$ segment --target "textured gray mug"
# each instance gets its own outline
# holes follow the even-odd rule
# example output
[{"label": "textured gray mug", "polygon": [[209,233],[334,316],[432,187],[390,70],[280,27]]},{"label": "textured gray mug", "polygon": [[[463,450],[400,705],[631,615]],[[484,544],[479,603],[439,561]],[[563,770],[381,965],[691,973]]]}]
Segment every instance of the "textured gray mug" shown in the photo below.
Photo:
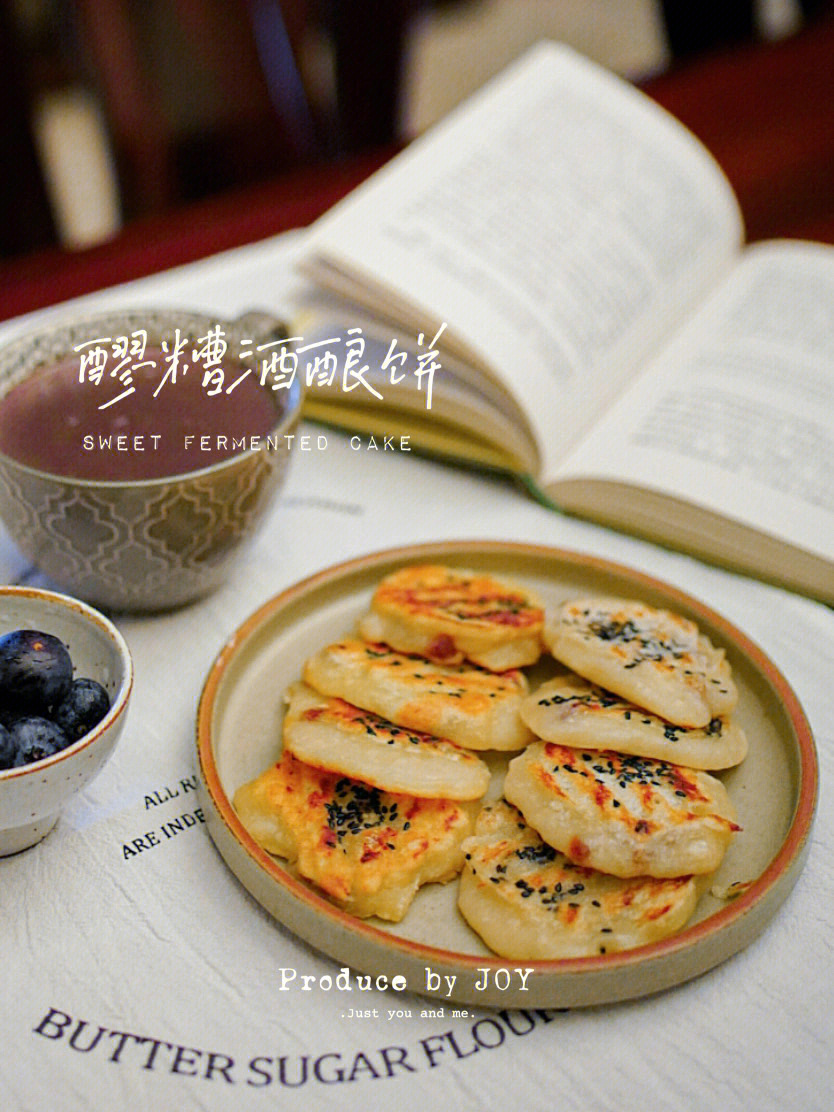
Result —
[{"label": "textured gray mug", "polygon": [[[243,543],[252,538],[284,480],[290,459],[288,436],[298,423],[303,390],[297,379],[283,393],[283,406],[276,426],[269,435],[270,447],[251,450],[182,474],[150,480],[108,481],[65,477],[25,465],[0,452],[0,516],[19,550],[54,582],[80,598],[103,608],[148,611],[170,609],[209,593],[223,582]],[[40,327],[0,349],[0,401],[13,386],[39,369],[75,353],[77,345],[108,332],[129,335],[137,329],[146,330],[148,345],[171,341],[176,331],[193,337],[220,324],[231,346],[247,339],[256,342],[282,335],[280,322],[263,313],[251,313],[232,322],[187,311],[149,309],[108,313]]]}]

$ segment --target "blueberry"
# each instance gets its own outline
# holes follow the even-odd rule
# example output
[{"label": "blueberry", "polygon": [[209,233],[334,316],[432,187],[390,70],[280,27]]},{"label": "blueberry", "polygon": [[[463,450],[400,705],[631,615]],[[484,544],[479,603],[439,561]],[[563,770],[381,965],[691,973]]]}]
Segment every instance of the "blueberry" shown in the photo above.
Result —
[{"label": "blueberry", "polygon": [[0,638],[0,700],[5,710],[38,715],[48,714],[51,707],[62,700],[69,690],[72,680],[72,662],[66,646],[55,636],[32,630],[15,630]]},{"label": "blueberry", "polygon": [[11,729],[10,736],[16,750],[14,767],[19,767],[49,757],[67,747],[69,742],[65,734],[53,721],[37,716],[27,716],[19,719]]},{"label": "blueberry", "polygon": [[109,696],[101,684],[91,678],[78,678],[72,682],[69,692],[53,711],[52,717],[55,722],[64,732],[70,741],[75,741],[90,731],[106,714],[110,706]]},{"label": "blueberry", "polygon": [[9,731],[4,725],[0,724],[0,770],[11,768],[18,749],[12,739]]}]

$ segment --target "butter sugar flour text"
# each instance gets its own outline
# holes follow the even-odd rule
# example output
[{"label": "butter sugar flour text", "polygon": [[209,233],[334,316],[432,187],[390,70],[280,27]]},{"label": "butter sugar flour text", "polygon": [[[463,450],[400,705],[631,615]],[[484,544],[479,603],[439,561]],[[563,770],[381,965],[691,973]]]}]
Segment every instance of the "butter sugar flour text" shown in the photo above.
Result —
[{"label": "butter sugar flour text", "polygon": [[308,1084],[328,1085],[384,1079],[429,1071],[464,1060],[479,1062],[479,1053],[497,1050],[559,1018],[559,1009],[504,1009],[481,1018],[460,1017],[452,1026],[408,1042],[351,1050],[310,1047],[305,1053],[283,1054],[273,1044],[245,1054],[206,1050],[160,1038],[112,1028],[73,1016],[53,1006],[48,1009],[31,1030],[49,1053],[74,1053],[89,1056],[90,1063],[103,1060],[125,1069],[147,1071],[156,1075],[177,1075],[192,1082],[207,1081],[223,1086],[299,1088]]}]

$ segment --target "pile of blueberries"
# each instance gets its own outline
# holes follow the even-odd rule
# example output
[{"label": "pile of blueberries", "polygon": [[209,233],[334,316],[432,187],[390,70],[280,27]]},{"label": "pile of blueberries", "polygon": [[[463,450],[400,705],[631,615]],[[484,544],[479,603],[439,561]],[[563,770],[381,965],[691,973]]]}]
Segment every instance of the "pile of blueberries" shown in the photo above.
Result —
[{"label": "pile of blueberries", "polygon": [[19,629],[0,637],[0,770],[26,765],[57,753],[85,735],[106,715],[110,706],[109,696],[101,684],[90,678],[73,678],[73,664],[68,649],[61,640],[50,634],[33,630]]}]

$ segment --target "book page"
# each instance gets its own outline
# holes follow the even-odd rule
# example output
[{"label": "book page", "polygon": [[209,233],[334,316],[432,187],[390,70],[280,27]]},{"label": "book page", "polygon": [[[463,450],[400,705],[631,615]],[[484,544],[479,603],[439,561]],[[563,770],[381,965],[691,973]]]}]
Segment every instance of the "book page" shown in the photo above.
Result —
[{"label": "book page", "polygon": [[671,345],[566,461],[559,478],[606,480],[659,491],[709,509],[829,560],[834,556],[834,247],[785,241],[749,247],[735,271]]},{"label": "book page", "polygon": [[546,472],[622,386],[638,356],[664,336],[729,264],[741,238],[740,219],[729,187],[709,156],[686,130],[636,89],[565,47],[542,43],[323,218],[311,231],[311,274],[345,290],[344,275],[364,280],[378,307],[383,296],[423,312],[425,329],[442,320],[479,362],[494,369],[513,392],[532,424]]}]

